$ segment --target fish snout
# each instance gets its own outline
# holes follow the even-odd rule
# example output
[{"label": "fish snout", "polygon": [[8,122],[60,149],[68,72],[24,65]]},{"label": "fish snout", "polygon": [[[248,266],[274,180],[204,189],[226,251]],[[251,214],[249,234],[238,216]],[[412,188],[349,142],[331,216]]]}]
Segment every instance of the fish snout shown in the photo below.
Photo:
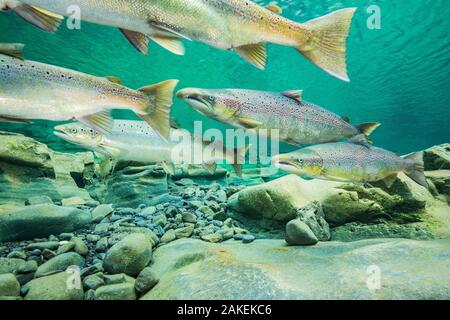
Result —
[{"label": "fish snout", "polygon": [[186,88],[179,90],[176,94],[177,98],[182,99],[186,99],[195,98],[199,97],[202,93],[202,91],[198,89],[194,88]]}]

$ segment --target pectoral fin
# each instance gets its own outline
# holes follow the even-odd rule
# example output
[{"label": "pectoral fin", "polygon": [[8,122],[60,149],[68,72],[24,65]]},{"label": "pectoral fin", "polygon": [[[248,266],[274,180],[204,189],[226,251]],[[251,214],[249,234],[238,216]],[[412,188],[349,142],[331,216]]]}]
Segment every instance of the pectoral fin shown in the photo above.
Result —
[{"label": "pectoral fin", "polygon": [[171,175],[173,175],[175,172],[175,167],[173,163],[170,163],[166,161],[164,161],[160,163],[165,172]]},{"label": "pectoral fin", "polygon": [[158,35],[163,35],[171,37],[183,38],[187,40],[191,40],[190,38],[174,30],[167,26],[162,23],[153,20],[149,20],[149,23],[151,27],[157,30],[158,30]]},{"label": "pectoral fin", "polygon": [[109,156],[109,157],[113,159],[117,159],[122,153],[121,154],[121,150],[118,149],[110,146],[105,145],[101,145],[101,147],[105,152],[106,150],[105,154]]},{"label": "pectoral fin", "polygon": [[50,12],[40,8],[25,4],[20,4],[12,9],[22,18],[28,22],[43,30],[47,32],[55,32],[58,28],[62,21],[64,17],[60,15]]},{"label": "pectoral fin", "polygon": [[2,54],[16,58],[23,60],[22,56],[24,45],[19,43],[3,43],[1,44],[0,45],[0,54]]},{"label": "pectoral fin", "polygon": [[125,29],[120,29],[120,30],[130,43],[140,52],[145,55],[149,54],[148,53],[148,47],[149,37],[145,34]]},{"label": "pectoral fin", "polygon": [[112,130],[113,124],[113,120],[110,115],[108,111],[102,111],[97,113],[80,118],[78,120],[86,125],[95,129],[99,129],[101,131],[105,133],[110,133]]},{"label": "pectoral fin", "polygon": [[265,68],[267,57],[266,47],[264,43],[257,43],[259,44],[254,44],[246,45],[238,47],[235,49],[238,54],[243,58],[258,68],[264,70]]},{"label": "pectoral fin", "polygon": [[236,120],[241,126],[247,129],[252,129],[261,126],[261,122],[258,121],[250,118],[242,117],[237,117]]},{"label": "pectoral fin", "polygon": [[391,187],[395,181],[397,177],[397,173],[390,175],[384,178],[383,181],[386,185],[388,188],[392,188]]},{"label": "pectoral fin", "polygon": [[184,46],[180,39],[176,37],[160,36],[152,36],[151,39],[159,45],[169,51],[175,54],[180,55],[184,55],[185,51]]}]

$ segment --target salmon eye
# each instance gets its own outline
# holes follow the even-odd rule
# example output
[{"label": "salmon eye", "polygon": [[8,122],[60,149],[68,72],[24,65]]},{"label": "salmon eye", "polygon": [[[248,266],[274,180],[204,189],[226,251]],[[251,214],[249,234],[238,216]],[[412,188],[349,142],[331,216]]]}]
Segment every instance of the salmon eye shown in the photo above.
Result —
[{"label": "salmon eye", "polygon": [[209,96],[208,99],[213,102],[214,100],[215,102],[215,97],[213,96]]},{"label": "salmon eye", "polygon": [[71,130],[72,133],[77,133],[77,129],[73,128]]}]

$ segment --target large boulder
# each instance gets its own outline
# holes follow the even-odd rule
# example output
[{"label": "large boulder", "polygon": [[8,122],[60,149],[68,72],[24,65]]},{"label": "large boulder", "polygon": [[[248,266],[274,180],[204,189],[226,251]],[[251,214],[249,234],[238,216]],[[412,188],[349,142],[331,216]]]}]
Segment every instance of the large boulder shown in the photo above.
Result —
[{"label": "large boulder", "polygon": [[152,198],[168,192],[167,177],[163,170],[157,170],[155,166],[151,165],[142,165],[138,166],[132,165],[126,166],[125,163],[117,167],[113,174],[107,177],[103,185],[108,185],[98,196],[102,203],[111,203],[116,207],[137,207],[141,204],[150,205]]},{"label": "large boulder", "polygon": [[149,263],[152,257],[152,243],[150,238],[144,234],[140,233],[136,233],[127,236],[110,248],[106,254],[103,264],[105,270],[111,274],[122,273],[132,276],[137,276]]},{"label": "large boulder", "polygon": [[91,152],[68,154],[56,152],[50,149],[46,145],[28,137],[19,134],[4,132],[0,132],[0,204],[11,203],[22,205],[30,198],[41,194],[49,197],[54,201],[59,201],[63,199],[77,196],[87,200],[91,200],[89,193],[83,189],[84,179],[93,174],[95,163]]},{"label": "large boulder", "polygon": [[286,222],[296,217],[297,209],[307,205],[310,201],[321,199],[322,193],[314,194],[315,188],[309,188],[312,184],[295,175],[290,175],[259,185],[248,187],[234,194],[229,198],[228,203],[229,207],[233,210],[256,219],[268,219]]},{"label": "large boulder", "polygon": [[41,237],[46,237],[52,234],[59,234],[65,232],[71,232],[91,222],[92,219],[89,211],[82,210],[75,208],[62,207],[48,204],[23,207],[16,210],[0,212],[0,241],[7,241],[26,240]]},{"label": "large boulder", "polygon": [[145,299],[230,299],[234,300],[259,299],[450,299],[450,266],[448,257],[450,250],[450,239],[425,241],[382,239],[365,240],[347,243],[335,242],[321,242],[311,247],[303,247],[287,246],[283,240],[257,240],[248,244],[231,241],[215,244],[193,239],[181,239],[156,249],[152,268],[160,279],[157,285],[142,298]]},{"label": "large boulder", "polygon": [[25,286],[27,293],[24,300],[83,300],[84,296],[84,291],[79,274],[74,270],[70,272],[62,272],[31,280]]},{"label": "large boulder", "polygon": [[434,146],[424,151],[424,160],[425,170],[450,170],[450,143]]}]

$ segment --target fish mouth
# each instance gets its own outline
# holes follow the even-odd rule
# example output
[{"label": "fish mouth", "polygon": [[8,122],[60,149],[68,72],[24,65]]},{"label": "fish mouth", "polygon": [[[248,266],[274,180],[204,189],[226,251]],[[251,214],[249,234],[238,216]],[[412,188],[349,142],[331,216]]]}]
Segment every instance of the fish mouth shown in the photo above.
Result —
[{"label": "fish mouth", "polygon": [[204,110],[208,108],[209,108],[209,104],[203,97],[203,93],[201,90],[194,88],[187,88],[180,90],[176,93],[177,98],[184,100],[187,104],[191,106],[197,110]]},{"label": "fish mouth", "polygon": [[299,171],[299,169],[297,165],[291,161],[286,159],[284,159],[279,156],[273,156],[271,160],[273,166],[280,169],[284,171],[293,173]]}]

